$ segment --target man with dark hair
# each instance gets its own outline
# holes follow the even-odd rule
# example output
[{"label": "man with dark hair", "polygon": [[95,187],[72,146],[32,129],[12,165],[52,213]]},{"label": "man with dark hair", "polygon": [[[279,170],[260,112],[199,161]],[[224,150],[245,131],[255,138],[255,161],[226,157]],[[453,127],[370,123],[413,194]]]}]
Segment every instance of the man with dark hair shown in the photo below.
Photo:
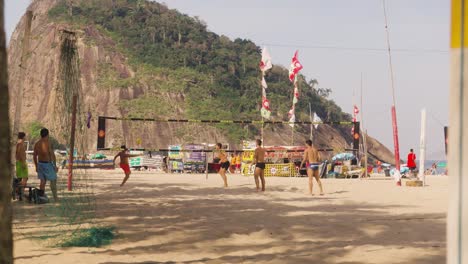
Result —
[{"label": "man with dark hair", "polygon": [[413,151],[413,149],[410,149],[410,152],[407,157],[407,165],[412,174],[414,173],[416,169],[416,165],[415,161],[416,159],[416,155]]},{"label": "man with dark hair", "polygon": [[219,164],[220,162],[221,166],[219,172],[223,180],[225,189],[227,186],[228,188],[226,172],[229,168],[230,166],[230,162],[228,161],[226,153],[222,149],[222,145],[221,143],[217,143],[216,145],[216,149],[218,152]]},{"label": "man with dark hair", "polygon": [[57,178],[58,167],[56,165],[56,158],[49,140],[49,133],[48,129],[44,128],[40,132],[41,138],[34,146],[34,150],[33,157],[36,171],[40,180],[40,195],[43,196],[45,195],[45,186],[48,179],[50,182],[50,186],[54,199],[54,201],[58,201],[56,184]]},{"label": "man with dark hair", "polygon": [[259,139],[256,140],[257,147],[255,150],[254,155],[253,162],[255,165],[254,177],[257,191],[261,190],[260,189],[259,184],[259,176],[261,181],[262,187],[261,191],[265,191],[265,187],[264,170],[266,165],[265,162],[265,155],[266,151],[265,150],[262,146],[262,141]]},{"label": "man with dark hair", "polygon": [[306,150],[304,151],[304,155],[303,160],[301,163],[300,168],[302,168],[303,164],[306,163],[306,167],[309,180],[309,190],[311,195],[313,195],[313,178],[315,178],[319,186],[320,190],[320,195],[324,195],[322,185],[319,174],[320,158],[319,152],[314,148],[311,140],[307,140],[306,143]]},{"label": "man with dark hair", "polygon": [[18,135],[18,141],[16,147],[16,176],[20,181],[21,179],[20,194],[20,201],[22,198],[22,196],[24,192],[24,188],[27,184],[28,178],[28,167],[26,159],[26,147],[24,141],[26,134],[23,132],[19,132]]},{"label": "man with dark hair", "polygon": [[115,156],[113,160],[114,165],[115,167],[115,159],[116,161],[117,157],[120,157],[120,168],[124,171],[125,175],[125,176],[120,186],[121,187],[125,184],[128,179],[129,179],[131,172],[129,164],[129,157],[134,157],[139,155],[132,155],[128,153],[128,150],[126,146],[124,145],[121,146],[121,151]]}]

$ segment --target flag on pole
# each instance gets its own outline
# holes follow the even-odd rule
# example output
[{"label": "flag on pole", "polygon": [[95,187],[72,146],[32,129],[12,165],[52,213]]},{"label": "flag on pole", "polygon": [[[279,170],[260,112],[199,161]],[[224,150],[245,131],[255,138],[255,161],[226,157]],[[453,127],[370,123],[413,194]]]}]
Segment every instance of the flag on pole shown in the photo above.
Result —
[{"label": "flag on pole", "polygon": [[303,67],[301,63],[299,61],[297,55],[298,57],[298,51],[296,51],[292,59],[292,60],[289,71],[289,78],[291,82],[295,82],[295,78],[297,74]]},{"label": "flag on pole", "polygon": [[[319,116],[315,113],[314,114],[313,121],[314,123],[316,122],[320,122],[322,121]],[[315,129],[317,129],[319,124],[314,124],[314,125]]]},{"label": "flag on pole", "polygon": [[263,118],[268,119],[270,119],[271,113],[272,112],[264,108],[261,109],[261,114]]},{"label": "flag on pole", "polygon": [[[292,59],[292,60],[289,72],[289,77],[290,81],[294,83],[293,102],[292,107],[288,114],[289,118],[290,118],[289,122],[295,122],[295,105],[297,104],[299,97],[299,90],[297,84],[297,75],[299,71],[303,68],[302,64],[298,61],[298,51],[296,51]],[[294,127],[294,124],[290,124],[291,127]]]},{"label": "flag on pole", "polygon": [[264,89],[267,89],[268,87],[265,79],[263,75],[262,77],[262,81],[261,84]]},{"label": "flag on pole", "polygon": [[263,96],[262,99],[262,103],[261,114],[263,118],[268,119],[270,118],[271,112],[270,107],[270,103],[266,96]]},{"label": "flag on pole", "polygon": [[90,111],[88,111],[87,116],[87,120],[86,124],[87,122],[87,127],[88,129],[91,128],[91,121],[92,115]]},{"label": "flag on pole", "polygon": [[262,72],[266,72],[268,70],[272,68],[271,56],[270,55],[266,47],[265,46],[262,50],[262,58],[260,64],[260,69]]},{"label": "flag on pole", "polygon": [[[293,104],[293,106],[288,113],[289,121],[290,122],[294,122],[296,121],[295,116],[295,107]],[[296,126],[295,125],[294,123],[290,123],[292,124],[288,124],[292,127]]]},{"label": "flag on pole", "polygon": [[[355,105],[353,107],[353,117],[352,121],[355,122],[359,121],[358,120],[357,115],[358,117],[359,112],[359,108]],[[351,134],[354,135],[354,125],[351,130]]]},{"label": "flag on pole", "polygon": [[296,82],[295,84],[294,91],[293,104],[296,104],[298,102],[299,96],[299,91],[297,87]]},{"label": "flag on pole", "polygon": [[356,118],[359,113],[359,109],[355,104],[354,107],[354,115]]}]

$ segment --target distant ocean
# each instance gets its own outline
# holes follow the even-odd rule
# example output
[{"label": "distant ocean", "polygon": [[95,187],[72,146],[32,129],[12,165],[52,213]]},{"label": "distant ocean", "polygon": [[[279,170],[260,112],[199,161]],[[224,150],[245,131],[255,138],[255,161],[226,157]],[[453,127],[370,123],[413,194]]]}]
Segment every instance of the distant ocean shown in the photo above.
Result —
[{"label": "distant ocean", "polygon": [[[436,164],[441,163],[446,164],[447,161],[445,160],[426,160],[424,165],[424,169],[427,170],[427,169],[432,167],[432,164]],[[444,173],[446,168],[444,167],[439,167],[438,165],[437,169],[437,173],[439,174],[443,174]],[[419,168],[419,161],[417,161],[417,164]]]}]

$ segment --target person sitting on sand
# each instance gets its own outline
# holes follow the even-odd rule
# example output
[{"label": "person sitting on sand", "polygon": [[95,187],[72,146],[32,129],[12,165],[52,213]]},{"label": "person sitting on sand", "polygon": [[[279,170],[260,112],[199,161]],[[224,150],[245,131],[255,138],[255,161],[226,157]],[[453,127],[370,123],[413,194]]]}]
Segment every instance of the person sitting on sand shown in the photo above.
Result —
[{"label": "person sitting on sand", "polygon": [[253,163],[255,164],[255,168],[254,177],[257,191],[259,191],[260,190],[259,185],[259,176],[260,178],[262,187],[261,191],[265,191],[265,180],[264,176],[265,162],[265,155],[266,151],[262,146],[262,141],[259,139],[256,140],[257,147],[255,150],[254,154]]},{"label": "person sitting on sand", "polygon": [[230,162],[228,161],[226,153],[222,150],[222,145],[221,143],[217,143],[216,145],[216,149],[218,152],[219,165],[220,163],[221,165],[219,172],[223,180],[225,189],[227,186],[228,188],[226,172],[229,168],[230,166]]},{"label": "person sitting on sand", "polygon": [[121,147],[121,151],[114,157],[113,161],[114,167],[115,165],[115,159],[116,161],[117,157],[120,157],[120,169],[121,167],[125,174],[125,176],[120,186],[121,187],[125,184],[128,179],[129,179],[131,172],[129,164],[129,157],[134,157],[139,155],[132,155],[128,153],[128,150],[125,145],[122,145]]},{"label": "person sitting on sand", "polygon": [[312,141],[307,139],[306,144],[306,149],[304,153],[303,159],[301,163],[300,168],[302,168],[303,164],[306,163],[307,173],[309,180],[309,190],[311,195],[313,195],[313,178],[315,178],[319,186],[320,190],[320,195],[324,195],[322,184],[319,176],[320,156],[318,151],[312,145]]}]

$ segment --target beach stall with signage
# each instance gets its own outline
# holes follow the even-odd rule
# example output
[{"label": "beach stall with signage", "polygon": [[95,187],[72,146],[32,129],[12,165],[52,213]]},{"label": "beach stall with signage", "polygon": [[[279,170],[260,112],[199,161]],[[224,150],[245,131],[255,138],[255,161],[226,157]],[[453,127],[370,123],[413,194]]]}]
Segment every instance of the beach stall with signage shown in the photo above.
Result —
[{"label": "beach stall with signage", "polygon": [[[265,148],[267,151],[265,158],[266,165],[264,173],[266,177],[272,176],[289,177],[298,175],[299,167],[302,158],[304,147],[290,146],[270,146]],[[247,176],[252,176],[256,166],[252,164],[254,155],[255,148],[244,149],[242,157],[242,164],[241,169],[242,175]]]},{"label": "beach stall with signage", "polygon": [[184,170],[183,158],[184,158],[182,150],[182,147],[179,145],[171,145],[167,148],[169,149],[168,154],[168,168],[169,172],[173,172],[182,173]]},{"label": "beach stall with signage", "polygon": [[184,149],[188,151],[183,153],[183,162],[184,172],[193,173],[202,173],[205,171],[206,167],[206,153],[202,151],[205,150],[205,145],[199,144],[188,144],[184,146]]}]

